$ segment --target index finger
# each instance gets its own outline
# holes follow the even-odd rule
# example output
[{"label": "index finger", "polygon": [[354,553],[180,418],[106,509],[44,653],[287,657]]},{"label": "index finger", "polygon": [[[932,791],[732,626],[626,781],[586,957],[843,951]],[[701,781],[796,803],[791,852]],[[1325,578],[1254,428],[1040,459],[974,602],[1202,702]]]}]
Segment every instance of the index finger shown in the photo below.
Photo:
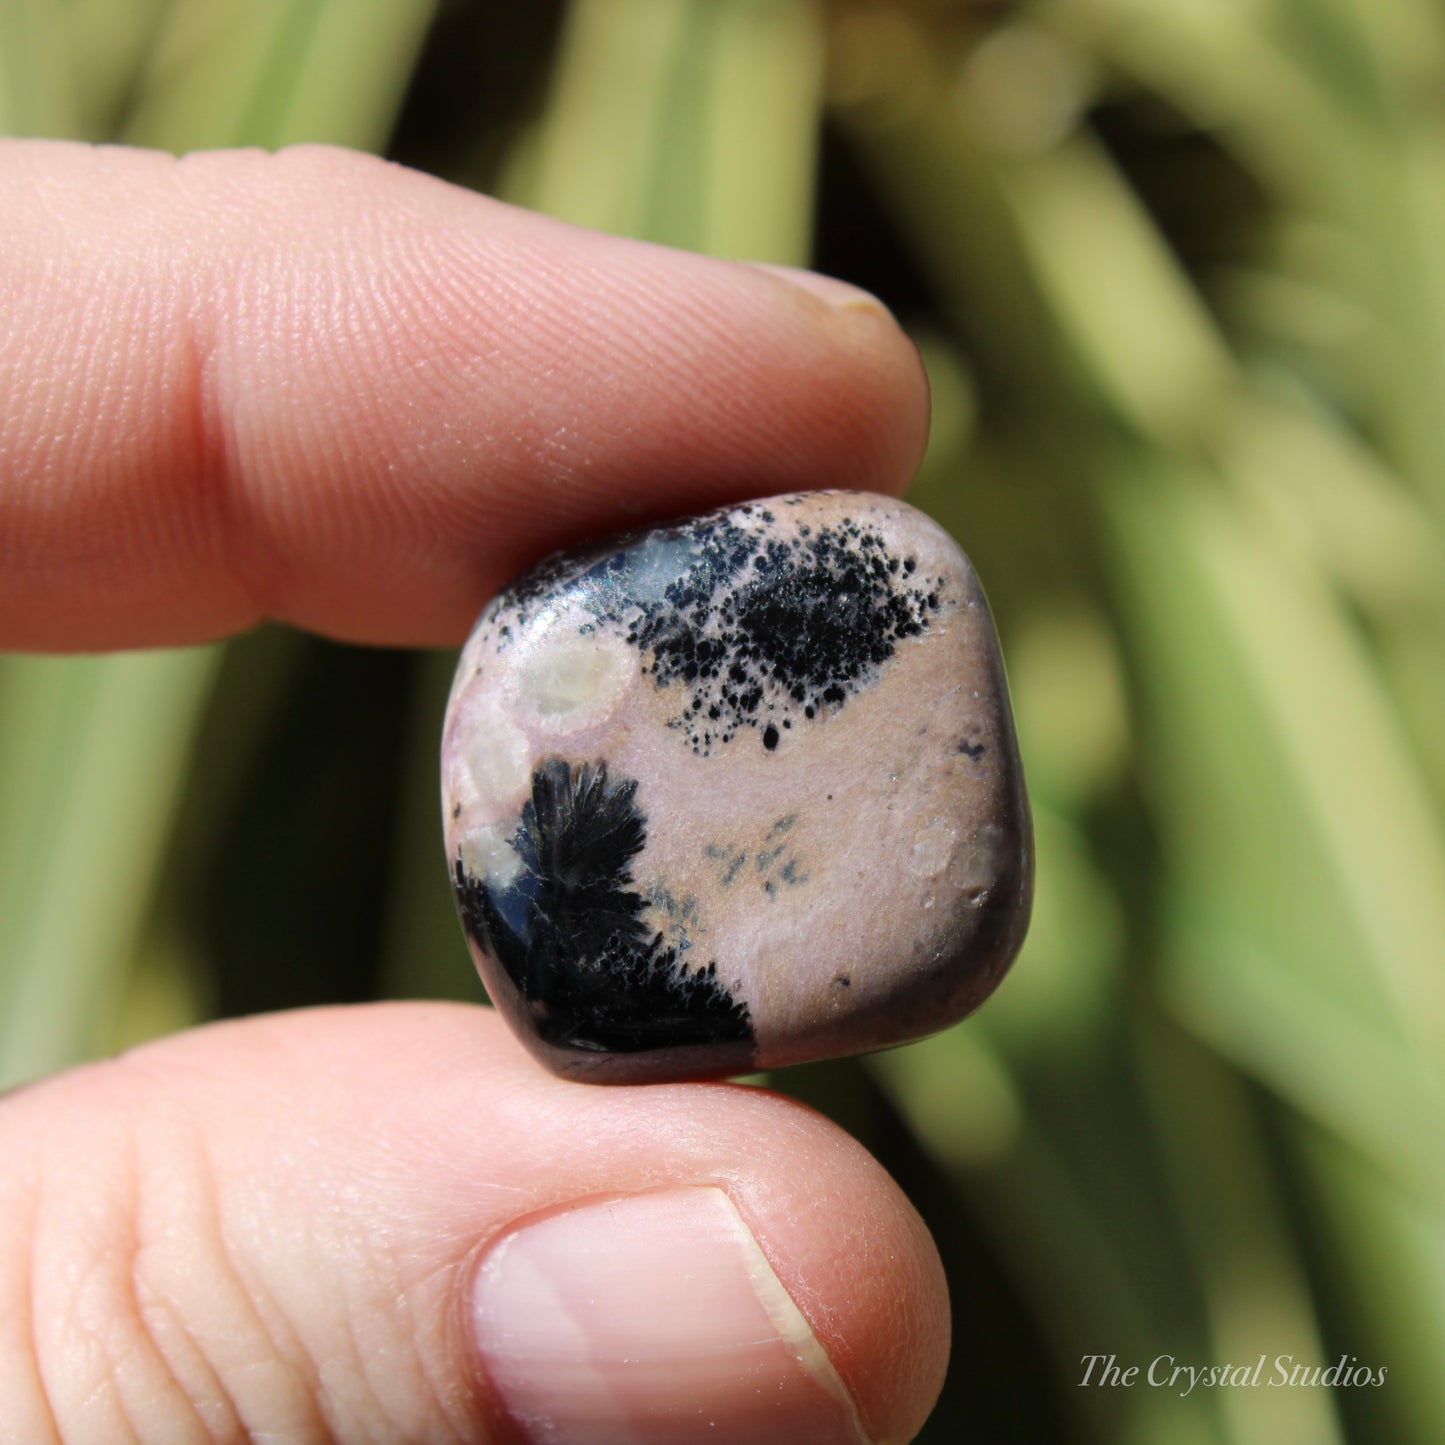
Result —
[{"label": "index finger", "polygon": [[878,302],[837,282],[806,289],[773,272],[582,231],[369,158],[325,148],[170,156],[48,142],[0,142],[0,298],[0,646],[59,650],[181,643],[217,637],[271,616],[344,639],[411,644],[454,642],[505,578],[549,549],[583,537],[746,497],[829,485],[899,492],[917,461],[927,430],[927,390],[914,349]]}]

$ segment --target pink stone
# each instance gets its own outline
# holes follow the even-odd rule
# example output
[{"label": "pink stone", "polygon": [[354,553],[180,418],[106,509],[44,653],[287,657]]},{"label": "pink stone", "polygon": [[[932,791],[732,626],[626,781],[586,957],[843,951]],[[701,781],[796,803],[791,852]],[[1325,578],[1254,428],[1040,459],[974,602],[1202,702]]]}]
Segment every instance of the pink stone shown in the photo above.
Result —
[{"label": "pink stone", "polygon": [[594,1081],[627,1082],[714,1076],[886,1047],[942,1029],[974,1009],[997,984],[1024,938],[1033,883],[1029,816],[996,634],[975,572],[951,538],[920,511],[882,496],[837,492],[789,495],[622,537],[545,560],[491,602],[461,654],[441,746],[445,841],[465,933],[490,996],[531,1050],[557,1072]]}]

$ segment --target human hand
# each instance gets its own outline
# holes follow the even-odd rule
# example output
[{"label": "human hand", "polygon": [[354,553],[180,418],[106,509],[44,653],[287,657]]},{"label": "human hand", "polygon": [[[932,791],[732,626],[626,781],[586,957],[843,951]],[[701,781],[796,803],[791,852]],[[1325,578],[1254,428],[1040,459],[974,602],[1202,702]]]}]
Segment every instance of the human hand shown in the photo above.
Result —
[{"label": "human hand", "polygon": [[[394,1004],[273,1016],[194,1030],[0,1099],[0,1441],[367,1440],[906,1440],[937,1394],[947,1352],[947,1301],[936,1253],[916,1215],[876,1164],[828,1121],[775,1094],[720,1084],[600,1089],[551,1079],[480,1008]],[[917,358],[887,314],[859,292],[577,231],[378,162],[324,149],[170,157],[51,143],[0,142],[0,647],[65,650],[195,642],[275,617],[345,639],[414,644],[459,641],[492,589],[548,548],[654,517],[820,484],[899,491],[919,456],[927,401]]]}]

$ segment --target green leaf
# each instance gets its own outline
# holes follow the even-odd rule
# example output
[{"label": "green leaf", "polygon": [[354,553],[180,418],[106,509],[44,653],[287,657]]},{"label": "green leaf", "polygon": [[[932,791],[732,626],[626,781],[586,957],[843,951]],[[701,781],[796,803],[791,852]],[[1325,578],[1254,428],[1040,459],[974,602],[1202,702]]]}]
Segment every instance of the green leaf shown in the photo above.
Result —
[{"label": "green leaf", "polygon": [[151,898],[189,760],[190,748],[218,658],[217,649],[205,648],[82,659],[6,658],[0,671],[0,1054],[0,1088],[90,1057],[106,1016],[117,1007]]},{"label": "green leaf", "polygon": [[433,11],[434,0],[373,0],[361,5],[334,0],[179,0],[168,11],[141,81],[124,139],[172,151],[250,145],[274,148],[303,141],[324,142],[379,150],[385,143]]},{"label": "green leaf", "polygon": [[806,261],[820,91],[821,37],[814,9],[802,0],[573,0],[547,111],[514,161],[502,188],[512,199],[577,224],[727,256],[800,264]]},{"label": "green leaf", "polygon": [[80,138],[83,133],[74,69],[61,13],[50,0],[0,0],[0,135],[29,137]]}]

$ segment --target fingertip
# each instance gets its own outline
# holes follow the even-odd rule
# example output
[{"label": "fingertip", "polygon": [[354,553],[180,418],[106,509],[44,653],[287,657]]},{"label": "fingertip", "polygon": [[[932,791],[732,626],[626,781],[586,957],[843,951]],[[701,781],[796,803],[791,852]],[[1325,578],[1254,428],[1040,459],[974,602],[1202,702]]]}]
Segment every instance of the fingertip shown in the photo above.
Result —
[{"label": "fingertip", "polygon": [[590,1200],[522,1222],[487,1250],[475,1279],[471,1313],[487,1382],[502,1412],[532,1440],[626,1438],[633,1441],[676,1440],[701,1414],[720,1439],[747,1439],[755,1445],[784,1445],[800,1436],[823,1445],[869,1445],[855,1404],[819,1342],[725,1192],[715,1187],[689,1186]]},{"label": "fingertip", "polygon": [[[417,1262],[450,1274],[464,1356],[475,1360],[468,1390],[528,1438],[594,1438],[546,1430],[621,1390],[637,1422],[666,1420],[686,1405],[722,1408],[765,1378],[794,1439],[903,1444],[921,1430],[940,1392],[948,1365],[951,1325],[947,1283],[934,1241],[909,1199],[866,1149],[822,1114],[777,1091],[732,1083],[596,1086],[561,1079],[542,1067],[489,1008],[412,1002],[322,1010],[229,1024],[157,1046],[161,1058],[180,1052],[206,1082],[186,1095],[235,1097],[234,1078],[245,1075],[267,1100],[292,1099],[307,1112],[298,1126],[331,1142],[317,1158],[330,1173],[371,1180],[370,1197],[389,1202],[364,1228],[394,1238],[398,1217],[430,1236],[407,1245]],[[287,1133],[269,1122],[245,1150],[287,1153]],[[767,1445],[766,1413],[731,1437]],[[618,1362],[641,1359],[639,1385]]]},{"label": "fingertip", "polygon": [[[842,1440],[901,1445],[921,1430],[942,1389],[950,1352],[951,1320],[947,1283],[934,1241],[910,1201],[866,1149],[817,1111],[775,1091],[737,1084],[590,1086],[557,1079],[520,1048],[493,1015],[484,1020],[508,1081],[505,1136],[546,1142],[587,1140],[571,1157],[574,1195],[509,1223],[487,1241],[469,1305],[488,1379],[547,1438],[543,1405],[586,1411],[595,1392],[619,1389],[612,1355],[658,1360],[664,1381],[691,1370],[695,1398],[730,1399],[766,1374],[781,1440]],[[548,1335],[559,1319],[529,1320],[517,1333],[500,1321],[521,1280],[542,1293],[591,1344],[576,1376],[567,1342]],[[750,1328],[744,1276],[760,1299],[773,1329]],[[695,1318],[710,1294],[734,1302],[711,1321]],[[739,1439],[771,1441],[760,1419],[749,1417]],[[545,1221],[535,1256],[519,1237]],[[713,1350],[685,1358],[688,1334]],[[560,1380],[577,1384],[576,1401],[559,1399]],[[779,1340],[790,1340],[792,1370],[776,1355]],[[660,1386],[656,1401],[664,1411],[677,1402]],[[742,1351],[743,1334],[758,1345],[755,1353]],[[731,1327],[739,1337],[730,1344],[718,1333]],[[712,1244],[705,1260],[698,1251],[705,1236]],[[647,1414],[635,1400],[633,1425]],[[789,1312],[804,1332],[788,1332]]]},{"label": "fingertip", "polygon": [[769,262],[751,262],[753,266],[811,294],[831,308],[845,312],[858,311],[889,321],[894,320],[891,312],[880,299],[870,291],[839,278],[808,269]]},{"label": "fingertip", "polygon": [[858,471],[858,478],[832,484],[862,490],[901,495],[913,478],[927,446],[931,419],[930,385],[919,349],[888,306],[873,293],[850,282],[812,270],[778,264],[753,262],[748,265],[786,288],[795,302],[801,296],[813,325],[832,327],[836,349],[849,357],[849,364],[867,372],[868,384],[861,389],[865,404],[850,420],[857,433],[840,437],[840,451]]},{"label": "fingertip", "polygon": [[433,644],[457,641],[491,593],[522,565],[575,540],[757,496],[822,487],[901,492],[927,437],[927,394],[916,352],[888,313],[814,281],[579,230],[372,159],[324,147],[186,157],[15,142],[0,146],[0,180],[14,200],[0,225],[0,290],[18,298],[13,328],[0,342],[0,387],[11,396],[0,479],[0,629],[9,645],[60,649],[200,641],[269,615],[354,641]]},{"label": "fingertip", "polygon": [[[170,1438],[211,1391],[237,1434],[305,1413],[343,1439],[380,1420],[395,1438],[485,1438],[687,1440],[711,1418],[717,1437],[789,1445],[794,1441],[905,1442],[919,1430],[939,1391],[947,1352],[947,1298],[936,1251],[905,1197],[858,1144],[812,1110],[760,1090],[727,1085],[587,1086],[544,1074],[485,1009],[416,1004],[331,1009],[224,1024],[165,1041],[13,1099],[3,1118],[6,1144],[38,1160],[48,1228],[33,1254],[7,1217],[0,1283],[30,1272],[45,1314],[34,1347],[58,1417],[69,1422],[140,1399],[153,1438]],[[135,1271],[108,1268],[87,1302],[87,1319],[124,1348],[97,1359],[74,1330],[73,1283],[97,1258],[126,1260],[143,1240]],[[165,1300],[167,1329],[157,1337],[136,1313],[137,1298]]]},{"label": "fingertip", "polygon": [[866,1437],[876,1445],[899,1445],[914,1438],[935,1405],[947,1371],[951,1341],[951,1314],[947,1283],[935,1243],[921,1217],[897,1184],[864,1148],[825,1117],[784,1096],[775,1096],[784,1113],[781,1121],[750,1120],[753,1135],[766,1140],[770,1158],[791,1157],[786,1195],[769,1197],[765,1213],[749,1193],[739,1190],[740,1209],[753,1227],[780,1280],[805,1317],[856,1406]]}]

